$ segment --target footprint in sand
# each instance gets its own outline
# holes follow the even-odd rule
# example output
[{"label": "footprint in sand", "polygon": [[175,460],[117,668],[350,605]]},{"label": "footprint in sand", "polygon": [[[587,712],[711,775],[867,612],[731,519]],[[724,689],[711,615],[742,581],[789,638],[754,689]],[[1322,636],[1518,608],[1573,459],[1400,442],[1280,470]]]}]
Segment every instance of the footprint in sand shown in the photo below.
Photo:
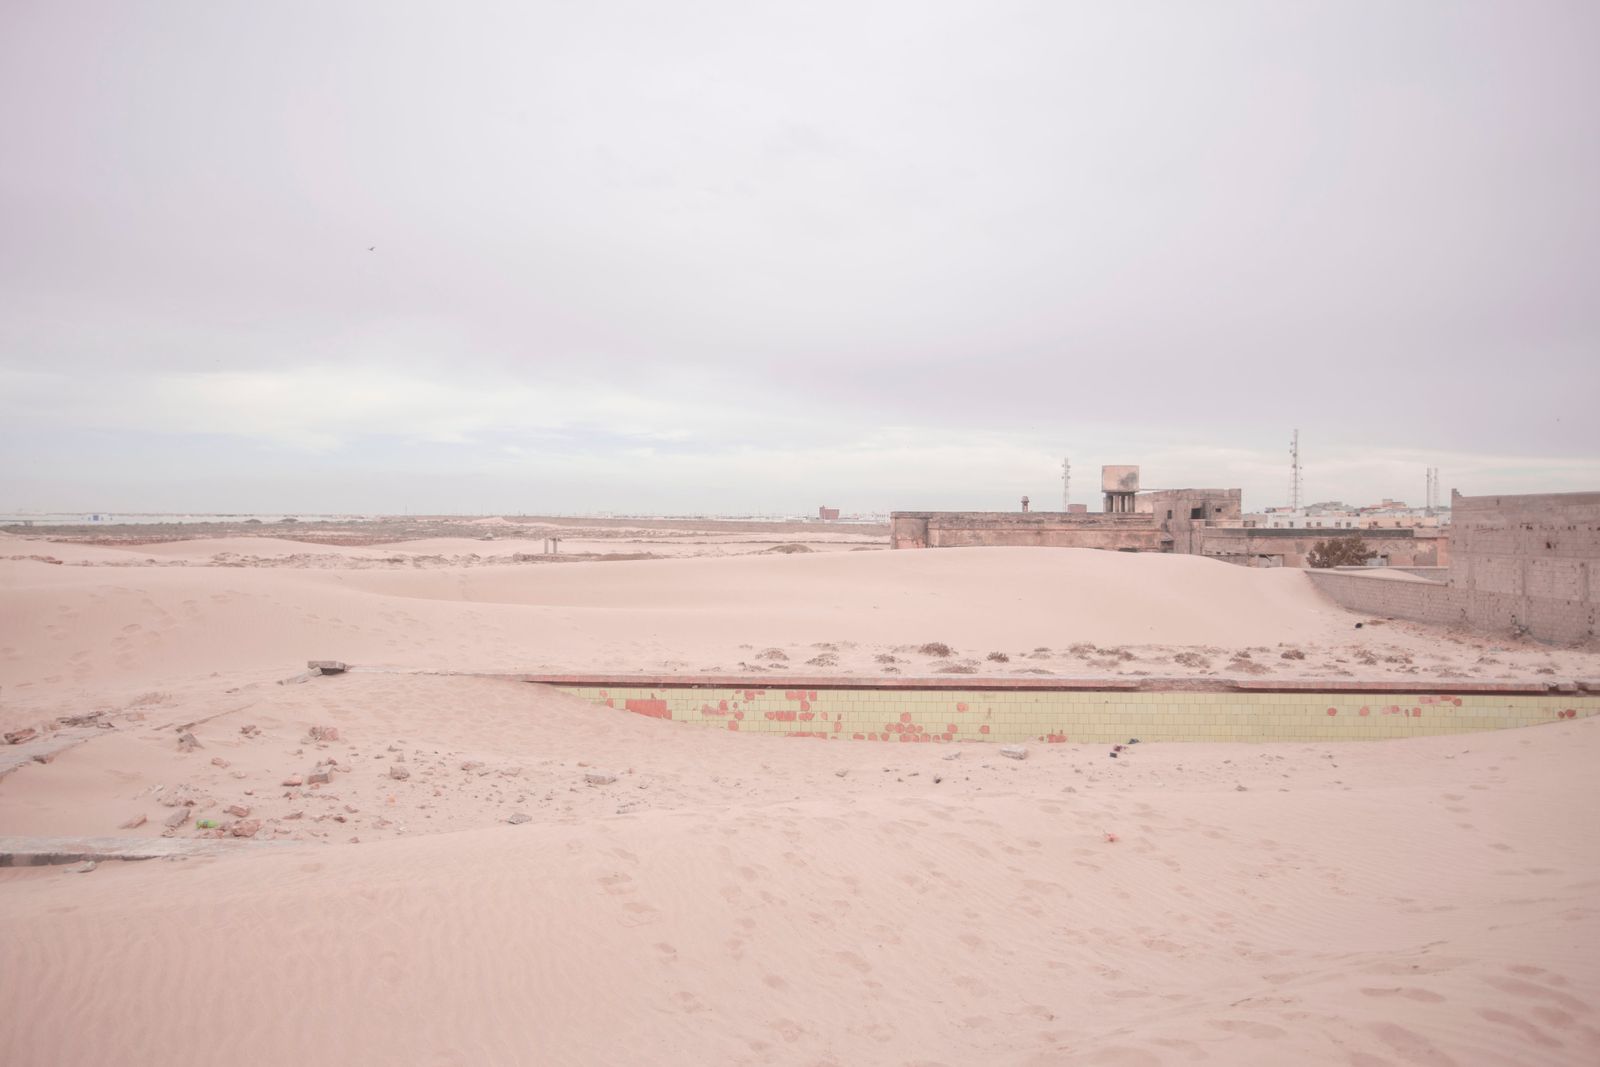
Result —
[{"label": "footprint in sand", "polygon": [[613,895],[631,894],[634,890],[631,885],[633,879],[629,875],[619,872],[600,877],[597,882],[606,894]]},{"label": "footprint in sand", "polygon": [[862,974],[872,973],[873,967],[869,962],[856,953],[848,951],[834,953],[834,959]]},{"label": "footprint in sand", "polygon": [[1393,997],[1400,997],[1416,1001],[1428,1003],[1437,1003],[1445,1001],[1445,997],[1427,990],[1416,988],[1392,987],[1385,988],[1365,987],[1359,991],[1365,996],[1382,998]]},{"label": "footprint in sand", "polygon": [[1515,1031],[1533,1043],[1548,1048],[1564,1048],[1564,1043],[1548,1034],[1538,1027],[1524,1019],[1496,1009],[1481,1008],[1476,1010],[1479,1016],[1492,1023]]},{"label": "footprint in sand", "polygon": [[1390,1022],[1372,1022],[1367,1027],[1389,1048],[1408,1062],[1423,1067],[1456,1067],[1457,1061],[1445,1054],[1419,1033]]}]

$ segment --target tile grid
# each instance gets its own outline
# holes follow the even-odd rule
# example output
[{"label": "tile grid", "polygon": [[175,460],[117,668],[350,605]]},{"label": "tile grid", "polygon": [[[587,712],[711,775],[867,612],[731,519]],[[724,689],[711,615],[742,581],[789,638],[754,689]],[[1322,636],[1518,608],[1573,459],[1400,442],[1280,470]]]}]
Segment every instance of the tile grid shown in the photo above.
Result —
[{"label": "tile grid", "polygon": [[1542,695],[1481,694],[1439,695],[1410,692],[1370,693],[1140,692],[872,689],[768,689],[719,686],[637,686],[559,685],[560,689],[595,703],[643,715],[727,730],[815,738],[904,743],[966,741],[1125,742],[1131,737],[1152,741],[1292,741],[1363,740],[1462,733],[1530,725],[1600,713],[1600,694]]}]

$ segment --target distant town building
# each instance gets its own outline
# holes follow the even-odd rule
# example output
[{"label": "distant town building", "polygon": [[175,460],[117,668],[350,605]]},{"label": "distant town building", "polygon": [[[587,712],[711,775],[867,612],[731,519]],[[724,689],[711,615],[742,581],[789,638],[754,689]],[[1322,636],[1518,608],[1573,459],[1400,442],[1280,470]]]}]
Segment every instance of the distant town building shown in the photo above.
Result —
[{"label": "distant town building", "polygon": [[1192,488],[1141,491],[1138,465],[1109,465],[1101,469],[1105,511],[1091,514],[1082,504],[1063,512],[1032,512],[1025,503],[1022,512],[891,512],[891,547],[898,549],[997,545],[1067,547],[1202,555],[1242,565],[1261,567],[1303,567],[1317,540],[1359,531],[1375,553],[1374,564],[1413,567],[1441,566],[1448,562],[1447,513],[1427,514],[1390,499],[1371,508],[1352,508],[1333,500],[1296,509],[1276,508],[1249,515],[1242,512],[1242,490],[1235,488]]}]

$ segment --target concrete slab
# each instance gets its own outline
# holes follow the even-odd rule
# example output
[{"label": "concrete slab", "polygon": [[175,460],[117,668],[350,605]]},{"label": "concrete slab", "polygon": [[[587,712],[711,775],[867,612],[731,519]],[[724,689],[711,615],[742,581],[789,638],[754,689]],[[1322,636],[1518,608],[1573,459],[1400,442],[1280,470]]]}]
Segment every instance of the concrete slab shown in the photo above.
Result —
[{"label": "concrete slab", "polygon": [[220,839],[104,837],[38,837],[0,836],[0,867],[21,867],[66,864],[88,861],[169,859],[173,858],[218,856],[243,851],[283,847],[287,843]]},{"label": "concrete slab", "polygon": [[46,738],[17,745],[0,746],[0,780],[24,766],[34,763],[48,763],[62,752],[85,742],[102,731],[96,730],[77,730],[69,732],[64,731]]}]

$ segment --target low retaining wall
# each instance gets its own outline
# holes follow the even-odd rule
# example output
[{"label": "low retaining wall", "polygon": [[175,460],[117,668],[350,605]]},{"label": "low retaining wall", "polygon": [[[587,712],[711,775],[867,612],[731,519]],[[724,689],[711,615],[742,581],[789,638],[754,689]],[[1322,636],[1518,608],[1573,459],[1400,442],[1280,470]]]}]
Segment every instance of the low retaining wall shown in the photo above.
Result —
[{"label": "low retaining wall", "polygon": [[1350,571],[1310,570],[1306,572],[1318,589],[1343,608],[1364,613],[1440,625],[1459,625],[1503,634],[1524,633],[1543,641],[1570,643],[1591,639],[1599,633],[1596,605],[1584,601],[1505,594],[1433,583],[1399,581]]},{"label": "low retaining wall", "polygon": [[903,743],[971,741],[1120,743],[1136,737],[1143,741],[1300,741],[1363,740],[1460,733],[1524,726],[1600,714],[1600,692],[1549,693],[1509,692],[1486,685],[1464,685],[1461,692],[1364,687],[1236,683],[1228,688],[1151,690],[1136,682],[1069,688],[1030,684],[967,684],[968,688],[923,681],[894,685],[828,683],[711,684],[653,679],[547,679],[529,677],[600,705],[645,716],[727,730],[805,738]]}]

